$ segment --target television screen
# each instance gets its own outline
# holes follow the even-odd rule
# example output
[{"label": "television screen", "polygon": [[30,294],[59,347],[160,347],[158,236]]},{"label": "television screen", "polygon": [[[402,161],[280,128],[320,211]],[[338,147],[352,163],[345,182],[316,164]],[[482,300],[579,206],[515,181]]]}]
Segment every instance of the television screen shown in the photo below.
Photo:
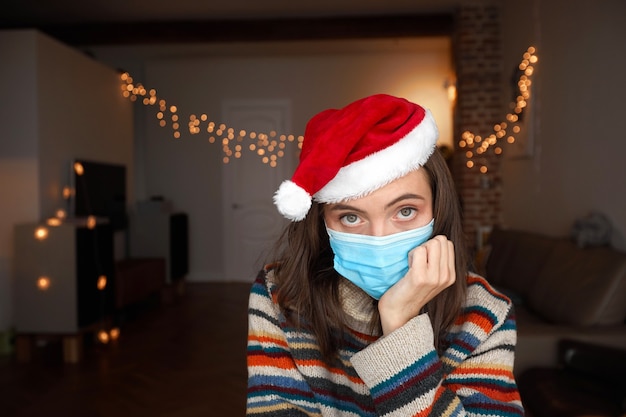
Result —
[{"label": "television screen", "polygon": [[[98,217],[108,218],[114,231],[127,228],[126,198],[126,169],[125,165],[83,160],[76,160],[72,162],[71,171],[72,184],[74,191],[72,213],[75,217],[84,217],[92,215]],[[82,172],[78,173],[75,167],[78,162],[82,167]]]}]

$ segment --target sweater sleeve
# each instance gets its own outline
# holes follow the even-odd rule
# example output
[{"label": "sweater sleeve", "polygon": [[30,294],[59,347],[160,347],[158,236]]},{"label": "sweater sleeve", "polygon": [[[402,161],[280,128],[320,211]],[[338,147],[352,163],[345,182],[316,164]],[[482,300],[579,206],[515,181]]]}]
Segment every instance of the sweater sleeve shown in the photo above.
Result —
[{"label": "sweater sleeve", "polygon": [[378,415],[394,416],[524,416],[523,410],[513,374],[513,350],[516,340],[515,324],[510,305],[500,305],[506,309],[499,319],[492,313],[486,315],[481,310],[476,317],[470,308],[454,336],[452,344],[440,358],[434,347],[432,326],[427,315],[419,315],[400,328],[354,355],[351,361],[357,372],[369,388]]},{"label": "sweater sleeve", "polygon": [[272,300],[272,295],[268,287],[263,272],[257,278],[251,289],[248,311],[248,331],[247,354],[248,379],[247,396],[247,415],[260,416],[320,416],[321,414],[316,405],[310,388],[298,370],[292,357],[283,331],[280,326],[280,313],[276,304]]}]

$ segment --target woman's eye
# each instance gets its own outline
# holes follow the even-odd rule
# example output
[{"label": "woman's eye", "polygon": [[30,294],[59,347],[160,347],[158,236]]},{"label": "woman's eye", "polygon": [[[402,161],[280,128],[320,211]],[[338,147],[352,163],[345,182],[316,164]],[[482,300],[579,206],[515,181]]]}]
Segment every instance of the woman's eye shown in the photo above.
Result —
[{"label": "woman's eye", "polygon": [[407,207],[400,209],[398,213],[398,217],[402,219],[407,219],[411,218],[415,215],[416,211],[416,209],[408,207]]},{"label": "woman's eye", "polygon": [[353,214],[348,214],[341,217],[341,222],[346,225],[353,225],[359,222],[359,218],[357,215]]}]

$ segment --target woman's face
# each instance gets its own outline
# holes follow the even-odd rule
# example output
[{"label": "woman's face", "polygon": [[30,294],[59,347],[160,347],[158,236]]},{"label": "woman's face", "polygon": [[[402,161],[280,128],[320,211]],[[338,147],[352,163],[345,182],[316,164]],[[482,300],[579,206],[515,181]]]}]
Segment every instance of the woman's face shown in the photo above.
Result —
[{"label": "woman's face", "polygon": [[342,232],[378,236],[384,236],[417,228],[426,225],[433,217],[433,197],[425,169],[417,169],[364,197],[343,202],[324,205],[324,218],[328,228]]}]

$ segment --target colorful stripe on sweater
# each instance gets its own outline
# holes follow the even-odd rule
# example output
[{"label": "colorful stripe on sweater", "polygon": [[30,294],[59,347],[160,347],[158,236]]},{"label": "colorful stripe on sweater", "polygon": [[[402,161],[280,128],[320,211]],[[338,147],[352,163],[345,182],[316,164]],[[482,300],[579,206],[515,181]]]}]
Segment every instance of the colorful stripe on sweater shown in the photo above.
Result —
[{"label": "colorful stripe on sweater", "polygon": [[[516,338],[516,327],[510,301],[492,289],[483,278],[473,275],[468,276],[468,298],[463,312],[450,334],[449,347],[440,358],[434,348],[432,327],[428,315],[420,315],[401,328],[383,338],[366,334],[367,323],[361,312],[346,312],[362,319],[362,326],[351,326],[347,335],[347,342],[334,363],[328,364],[322,358],[314,335],[308,331],[294,328],[287,323],[274,299],[276,289],[270,274],[259,274],[251,290],[249,305],[247,414],[257,416],[493,416],[523,416],[523,409],[512,371]],[[365,293],[358,292],[356,296],[368,297]]]}]

